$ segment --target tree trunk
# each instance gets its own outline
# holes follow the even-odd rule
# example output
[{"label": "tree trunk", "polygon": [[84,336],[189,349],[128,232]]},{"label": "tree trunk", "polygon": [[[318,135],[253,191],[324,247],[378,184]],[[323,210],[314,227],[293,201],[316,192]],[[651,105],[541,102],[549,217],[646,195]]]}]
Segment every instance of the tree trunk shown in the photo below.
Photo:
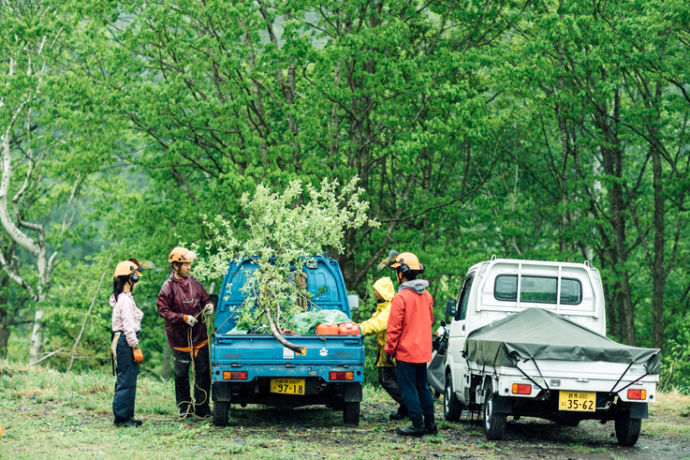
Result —
[{"label": "tree trunk", "polygon": [[43,328],[42,319],[44,312],[41,308],[35,311],[34,324],[32,332],[30,350],[29,360],[29,364],[32,365],[36,364],[40,360],[39,356],[41,348],[42,342],[42,330]]},{"label": "tree trunk", "polygon": [[3,297],[0,301],[0,358],[6,358],[8,352],[7,348],[10,334],[9,323],[7,315],[7,299]]},{"label": "tree trunk", "polygon": [[653,328],[653,346],[661,349],[663,344],[664,322],[664,292],[667,275],[664,268],[665,227],[664,216],[664,200],[662,188],[662,177],[661,156],[657,148],[652,148],[653,179],[654,199],[654,213],[653,218],[655,231],[654,240],[654,254],[652,266],[653,293],[652,302],[653,308],[652,312]]}]

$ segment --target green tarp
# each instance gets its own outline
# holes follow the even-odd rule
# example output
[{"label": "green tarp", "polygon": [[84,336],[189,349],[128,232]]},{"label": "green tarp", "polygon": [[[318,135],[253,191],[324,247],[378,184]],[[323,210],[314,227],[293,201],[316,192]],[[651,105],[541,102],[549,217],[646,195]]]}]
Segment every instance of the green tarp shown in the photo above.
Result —
[{"label": "green tarp", "polygon": [[464,352],[468,360],[479,364],[514,367],[517,361],[534,358],[538,360],[595,361],[626,363],[644,364],[650,374],[658,374],[660,370],[659,361],[660,349],[632,347],[618,343],[554,313],[538,308],[529,308],[471,332],[466,340]]}]

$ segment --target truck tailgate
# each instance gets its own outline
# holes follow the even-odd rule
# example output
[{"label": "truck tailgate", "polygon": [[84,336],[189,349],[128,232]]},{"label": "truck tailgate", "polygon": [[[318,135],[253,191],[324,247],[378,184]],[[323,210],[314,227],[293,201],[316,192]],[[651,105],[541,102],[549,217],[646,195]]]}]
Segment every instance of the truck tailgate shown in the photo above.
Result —
[{"label": "truck tailgate", "polygon": [[248,382],[257,377],[320,377],[329,382],[329,371],[343,371],[352,370],[354,374],[352,381],[361,382],[363,378],[362,368],[365,358],[363,337],[355,335],[325,336],[287,336],[288,341],[307,349],[306,355],[300,355],[281,345],[272,335],[216,335],[211,357],[214,369],[214,380],[217,380],[223,371],[246,371]]}]

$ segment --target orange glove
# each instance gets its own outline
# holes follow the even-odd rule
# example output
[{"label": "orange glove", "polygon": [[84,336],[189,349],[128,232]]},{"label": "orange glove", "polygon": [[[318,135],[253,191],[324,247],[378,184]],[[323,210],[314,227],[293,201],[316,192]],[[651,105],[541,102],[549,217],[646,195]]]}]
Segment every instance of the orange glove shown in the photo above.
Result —
[{"label": "orange glove", "polygon": [[134,362],[137,363],[141,363],[145,360],[144,359],[143,353],[139,347],[133,347]]}]

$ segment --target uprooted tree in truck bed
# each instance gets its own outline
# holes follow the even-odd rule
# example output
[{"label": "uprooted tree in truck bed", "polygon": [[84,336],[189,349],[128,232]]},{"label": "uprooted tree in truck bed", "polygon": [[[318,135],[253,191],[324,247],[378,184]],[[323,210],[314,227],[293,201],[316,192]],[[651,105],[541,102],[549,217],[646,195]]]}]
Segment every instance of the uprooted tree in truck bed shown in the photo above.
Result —
[{"label": "uprooted tree in truck bed", "polygon": [[369,204],[363,197],[364,190],[358,187],[356,177],[342,188],[336,180],[323,179],[319,188],[296,180],[278,194],[260,184],[253,195],[245,193],[240,202],[242,214],[238,219],[219,216],[206,222],[212,237],[198,252],[209,255],[200,261],[194,272],[201,279],[214,279],[226,272],[228,262],[249,259],[256,263],[258,269],[250,273],[242,290],[247,295],[239,314],[238,326],[251,329],[268,324],[274,336],[286,347],[300,353],[302,348],[284,339],[282,326],[297,314],[310,308],[310,295],[306,289],[305,275],[300,268],[313,256],[323,254],[327,249],[342,252],[345,231],[367,225],[376,227],[379,223],[367,217]]}]

